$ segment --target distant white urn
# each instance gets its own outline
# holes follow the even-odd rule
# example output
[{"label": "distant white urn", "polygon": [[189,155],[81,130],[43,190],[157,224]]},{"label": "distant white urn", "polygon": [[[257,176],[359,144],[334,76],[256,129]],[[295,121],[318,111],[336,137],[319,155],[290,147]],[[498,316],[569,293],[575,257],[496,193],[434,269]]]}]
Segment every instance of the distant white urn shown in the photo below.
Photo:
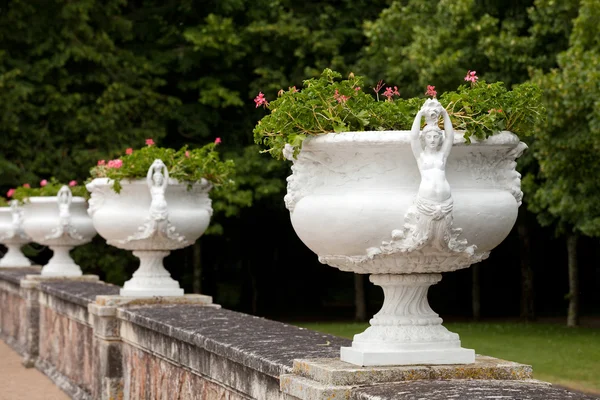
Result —
[{"label": "distant white urn", "polygon": [[164,267],[163,260],[172,250],[183,248],[193,244],[207,229],[212,215],[211,201],[208,194],[212,186],[205,180],[188,187],[188,184],[169,178],[169,173],[164,163],[160,160],[155,160],[148,172],[146,179],[121,181],[122,190],[117,194],[113,188],[113,182],[107,178],[98,178],[86,185],[91,194],[89,214],[98,233],[107,240],[108,244],[122,249],[133,250],[133,254],[140,259],[140,266],[131,279],[125,283],[120,293],[123,296],[179,296],[185,293]]},{"label": "distant white urn", "polygon": [[[509,131],[467,145],[462,134],[455,135],[448,115],[435,100],[429,100],[417,116],[412,131],[382,131],[333,133],[306,139],[295,161],[289,146],[283,153],[293,164],[285,199],[294,229],[302,241],[319,256],[321,262],[346,271],[371,275],[370,280],[384,289],[383,308],[370,321],[371,326],[364,332],[355,336],[352,347],[341,348],[341,360],[358,365],[463,364],[474,362],[474,350],[461,348],[459,337],[442,326],[442,319],[428,306],[427,295],[429,286],[442,280],[440,273],[465,268],[488,257],[490,251],[503,241],[515,223],[522,195],[515,159],[528,147]],[[436,126],[439,116],[444,118],[444,132]],[[420,130],[422,116],[428,124]]]},{"label": "distant white urn", "polygon": [[0,261],[0,267],[26,267],[31,265],[31,261],[25,257],[21,250],[22,246],[33,241],[25,233],[22,226],[23,218],[23,210],[16,200],[12,200],[9,207],[0,207],[0,242],[7,247],[7,252]]},{"label": "distant white urn", "polygon": [[87,212],[87,201],[82,197],[73,197],[70,188],[65,185],[59,191],[57,196],[39,197],[30,197],[23,206],[23,228],[25,232],[35,242],[49,247],[54,254],[47,264],[42,268],[41,275],[46,276],[82,276],[81,267],[75,263],[69,253],[72,248],[90,242],[96,234]]}]

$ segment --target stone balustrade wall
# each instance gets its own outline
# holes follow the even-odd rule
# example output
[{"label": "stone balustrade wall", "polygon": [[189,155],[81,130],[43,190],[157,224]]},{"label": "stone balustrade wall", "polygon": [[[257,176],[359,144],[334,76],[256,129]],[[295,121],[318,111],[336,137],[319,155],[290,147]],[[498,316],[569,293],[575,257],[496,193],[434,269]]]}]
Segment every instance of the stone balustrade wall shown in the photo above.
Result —
[{"label": "stone balustrade wall", "polygon": [[531,379],[531,367],[480,356],[475,366],[463,368],[443,367],[396,367],[362,368],[339,362],[339,347],[351,345],[348,340],[224,309],[212,303],[209,296],[187,295],[182,297],[137,299],[118,296],[119,287],[102,283],[94,275],[67,279],[39,277],[39,268],[17,269],[0,268],[0,337],[23,356],[25,366],[39,369],[74,399],[108,399],[297,400],[347,399],[352,400],[425,399],[437,400],[455,394],[461,399],[479,399],[478,394],[509,399],[593,399],[593,397],[565,391]]}]

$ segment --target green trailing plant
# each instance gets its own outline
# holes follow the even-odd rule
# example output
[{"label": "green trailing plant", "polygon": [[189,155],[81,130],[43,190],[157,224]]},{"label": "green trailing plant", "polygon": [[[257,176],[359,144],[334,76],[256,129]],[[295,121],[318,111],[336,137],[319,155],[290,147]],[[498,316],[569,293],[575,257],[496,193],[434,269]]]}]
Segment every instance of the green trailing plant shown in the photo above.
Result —
[{"label": "green trailing plant", "polygon": [[[319,78],[304,80],[304,89],[298,90],[294,87],[279,91],[277,99],[269,102],[261,92],[254,100],[256,106],[269,109],[270,113],[259,120],[253,131],[255,142],[266,146],[266,152],[279,159],[283,158],[282,152],[286,144],[293,145],[296,154],[307,137],[335,132],[362,131],[409,130],[415,115],[423,104],[425,96],[438,97],[434,86],[428,86],[424,96],[402,99],[397,87],[386,87],[381,80],[373,90],[374,96],[362,89],[364,78],[351,73],[347,79],[342,79],[341,74],[326,68]],[[509,91],[501,81],[489,84],[477,77],[475,71],[469,71],[464,80],[470,83],[460,85],[456,91],[443,93],[438,100],[447,109],[455,129],[463,131],[468,144],[472,137],[482,140],[502,130],[509,130],[520,136],[530,135],[535,125],[541,123],[545,113],[541,101],[541,90],[531,83],[522,84]]]},{"label": "green trailing plant", "polygon": [[214,142],[193,150],[188,149],[187,145],[178,150],[156,146],[152,139],[146,139],[146,146],[138,150],[128,148],[125,155],[113,160],[99,160],[96,166],[90,169],[91,179],[98,178],[110,178],[113,182],[113,188],[117,193],[121,192],[121,180],[145,179],[149,168],[156,158],[162,160],[168,169],[170,178],[187,183],[190,187],[195,183],[204,179],[208,181],[215,187],[227,188],[233,185],[234,164],[232,160],[221,161],[215,147],[222,141],[218,137]]},{"label": "green trailing plant", "polygon": [[69,186],[73,196],[76,196],[85,198],[89,198],[89,194],[84,185],[79,185],[77,181],[73,180],[68,183],[61,183],[53,177],[48,180],[45,179],[39,182],[39,187],[31,187],[31,184],[26,183],[17,188],[10,189],[7,193],[7,197],[11,199],[17,200],[21,203],[27,202],[27,199],[31,197],[47,197],[56,196],[61,188],[66,185]]},{"label": "green trailing plant", "polygon": [[8,201],[8,200],[3,197],[0,196],[0,207],[6,207],[10,205]]}]

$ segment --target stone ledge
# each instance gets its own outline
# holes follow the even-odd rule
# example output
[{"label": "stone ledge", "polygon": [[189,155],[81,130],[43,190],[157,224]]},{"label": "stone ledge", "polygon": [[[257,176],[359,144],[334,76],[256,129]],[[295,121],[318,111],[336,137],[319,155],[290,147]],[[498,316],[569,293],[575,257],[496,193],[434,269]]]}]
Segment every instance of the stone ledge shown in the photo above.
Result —
[{"label": "stone ledge", "polygon": [[329,357],[339,357],[339,346],[350,345],[349,340],[265,319],[228,310],[202,306],[185,305],[155,305],[150,307],[118,308],[118,318],[196,346],[276,378],[292,371],[293,360],[300,358]]},{"label": "stone ledge", "polygon": [[358,385],[420,380],[476,379],[493,380],[520,380],[532,378],[532,370],[531,366],[503,360],[486,356],[477,355],[475,363],[466,365],[408,366],[360,367],[342,361],[338,358],[332,359],[322,359],[294,360],[293,373],[324,384],[333,385]]},{"label": "stone ledge", "polygon": [[120,288],[118,286],[107,284],[97,280],[97,277],[92,275],[95,279],[84,280],[68,278],[66,281],[64,277],[60,280],[43,280],[40,284],[40,291],[61,299],[86,307],[91,303],[93,303],[98,295],[108,295],[118,293]]},{"label": "stone ledge", "polygon": [[85,282],[100,282],[98,275],[86,275],[74,277],[52,276],[30,275],[26,275],[21,281],[21,287],[27,289],[39,288],[41,284],[45,282],[66,281],[74,282],[78,281]]},{"label": "stone ledge", "polygon": [[187,294],[182,296],[169,296],[165,297],[157,296],[134,297],[115,295],[98,295],[93,303],[89,303],[88,308],[91,313],[103,317],[117,316],[117,308],[122,307],[141,307],[153,305],[164,305],[191,304],[207,306],[220,309],[220,305],[212,303],[212,296],[197,294]]},{"label": "stone ledge", "polygon": [[399,399],[406,400],[488,400],[492,399],[513,400],[597,400],[597,398],[583,394],[572,392],[562,389],[554,388],[548,383],[533,380],[517,381],[485,380],[465,380],[429,381],[423,380],[390,384],[386,384],[357,388],[348,399],[353,400],[395,400]]},{"label": "stone ledge", "polygon": [[20,267],[16,268],[8,267],[0,267],[0,280],[8,281],[12,283],[19,284],[21,280],[25,279],[27,275],[32,275],[39,274],[41,270],[41,266],[33,266],[29,267]]}]

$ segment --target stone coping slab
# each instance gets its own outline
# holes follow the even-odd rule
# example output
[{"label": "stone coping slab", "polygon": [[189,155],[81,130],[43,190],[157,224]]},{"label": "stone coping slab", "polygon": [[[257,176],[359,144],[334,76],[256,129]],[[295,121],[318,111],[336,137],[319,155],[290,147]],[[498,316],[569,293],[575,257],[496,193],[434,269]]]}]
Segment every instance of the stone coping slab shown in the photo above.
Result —
[{"label": "stone coping slab", "polygon": [[212,297],[207,295],[195,294],[185,294],[182,296],[142,296],[138,297],[115,295],[101,295],[97,296],[94,302],[88,305],[88,309],[94,314],[99,316],[110,317],[117,315],[117,308],[122,307],[138,307],[156,305],[190,304],[208,306],[220,309],[220,305],[212,303]]},{"label": "stone coping slab", "polygon": [[294,358],[326,358],[339,357],[340,346],[347,346],[351,344],[349,340],[262,318],[224,309],[193,305],[154,305],[150,307],[122,308],[118,309],[118,318],[199,347],[278,379],[280,375],[292,372]]},{"label": "stone coping slab", "polygon": [[416,381],[357,388],[352,393],[348,400],[445,400],[489,400],[493,399],[510,400],[597,400],[597,397],[553,387],[549,384],[537,381],[462,380],[436,381]]},{"label": "stone coping slab", "polygon": [[85,281],[69,279],[70,280],[58,280],[44,281],[40,283],[40,290],[51,295],[85,307],[87,308],[88,304],[93,303],[98,295],[119,294],[120,287],[99,281]]},{"label": "stone coping slab", "polygon": [[0,267],[0,279],[14,283],[19,284],[21,280],[25,279],[27,275],[32,275],[39,274],[41,270],[41,266],[32,266],[30,267],[20,267],[16,268],[10,267]]},{"label": "stone coping slab", "polygon": [[324,384],[340,386],[346,386],[419,380],[477,379],[492,380],[523,380],[532,378],[532,366],[503,360],[487,356],[477,355],[475,363],[464,365],[399,366],[361,367],[341,361],[339,358],[325,359],[294,360],[293,373]]}]

